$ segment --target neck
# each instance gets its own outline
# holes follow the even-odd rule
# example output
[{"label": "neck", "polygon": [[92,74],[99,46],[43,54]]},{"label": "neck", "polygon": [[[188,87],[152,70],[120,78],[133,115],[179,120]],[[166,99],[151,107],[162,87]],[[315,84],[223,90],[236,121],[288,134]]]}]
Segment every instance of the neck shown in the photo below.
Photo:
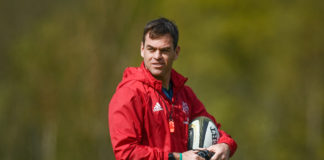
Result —
[{"label": "neck", "polygon": [[162,87],[168,89],[169,89],[169,87],[171,76],[171,69],[167,74],[166,73],[164,77],[158,77],[154,76],[155,78],[162,81]]},{"label": "neck", "polygon": [[167,76],[165,76],[162,80],[161,78],[162,82],[162,87],[168,89],[169,89],[170,80],[171,78],[170,79],[171,75],[170,77],[171,74],[167,74]]},{"label": "neck", "polygon": [[[152,73],[150,74],[158,80],[161,80],[162,82],[162,87],[168,89],[169,89],[169,87],[171,76],[171,70],[172,70],[171,68],[168,72],[167,70],[167,75],[166,73],[164,77],[162,76],[159,77],[157,76],[152,75]],[[147,67],[145,65],[144,63],[144,65],[147,70]]]}]

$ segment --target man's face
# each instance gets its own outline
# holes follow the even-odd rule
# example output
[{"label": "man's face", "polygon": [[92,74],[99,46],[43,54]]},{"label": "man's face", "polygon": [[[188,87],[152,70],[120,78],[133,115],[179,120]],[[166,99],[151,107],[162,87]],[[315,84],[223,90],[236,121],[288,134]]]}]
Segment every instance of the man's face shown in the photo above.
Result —
[{"label": "man's face", "polygon": [[180,49],[178,46],[174,49],[173,44],[173,40],[170,34],[166,34],[154,39],[149,38],[149,33],[147,33],[145,37],[145,43],[144,45],[142,41],[141,48],[141,56],[143,57],[145,66],[151,73],[154,77],[160,80],[164,80],[165,77],[170,75],[172,67],[173,61],[178,57]]}]

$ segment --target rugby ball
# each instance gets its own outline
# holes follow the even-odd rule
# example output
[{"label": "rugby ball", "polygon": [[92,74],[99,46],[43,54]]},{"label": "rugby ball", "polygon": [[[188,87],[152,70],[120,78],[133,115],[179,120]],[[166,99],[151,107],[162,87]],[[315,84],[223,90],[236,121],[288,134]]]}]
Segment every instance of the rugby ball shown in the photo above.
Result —
[{"label": "rugby ball", "polygon": [[201,116],[202,117],[198,117],[191,121],[190,125],[189,123],[188,150],[189,150],[201,148],[207,148],[212,145],[216,144],[219,138],[219,133],[217,128],[213,121],[207,117]]}]

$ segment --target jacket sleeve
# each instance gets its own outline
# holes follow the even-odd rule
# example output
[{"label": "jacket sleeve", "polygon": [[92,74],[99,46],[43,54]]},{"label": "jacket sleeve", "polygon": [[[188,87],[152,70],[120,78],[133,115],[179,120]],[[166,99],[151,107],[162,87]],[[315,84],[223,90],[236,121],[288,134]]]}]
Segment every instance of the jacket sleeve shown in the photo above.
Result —
[{"label": "jacket sleeve", "polygon": [[192,104],[191,112],[191,116],[190,120],[192,120],[200,116],[204,116],[208,117],[213,120],[217,127],[220,135],[220,137],[217,143],[225,143],[229,145],[230,151],[230,156],[231,156],[235,153],[237,146],[236,142],[231,137],[231,136],[222,130],[219,128],[221,128],[221,124],[216,122],[215,118],[207,112],[204,106],[201,102],[196,96],[192,90],[192,89],[188,87],[189,96],[191,100]]},{"label": "jacket sleeve", "polygon": [[160,160],[168,158],[168,153],[163,151],[159,148],[155,148],[140,144],[142,140],[144,130],[143,125],[144,109],[142,101],[141,96],[136,93],[137,92],[132,89],[125,86],[118,89],[112,98],[109,104],[108,118],[111,141],[116,160],[133,159],[131,160],[144,159],[155,159]]}]

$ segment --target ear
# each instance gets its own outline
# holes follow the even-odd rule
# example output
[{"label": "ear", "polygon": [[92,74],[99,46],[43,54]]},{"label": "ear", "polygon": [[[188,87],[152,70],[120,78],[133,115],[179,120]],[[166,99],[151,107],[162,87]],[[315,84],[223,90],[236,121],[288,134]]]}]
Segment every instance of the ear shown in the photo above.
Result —
[{"label": "ear", "polygon": [[177,59],[180,53],[180,46],[177,46],[175,50],[175,59]]},{"label": "ear", "polygon": [[141,57],[145,58],[144,57],[144,44],[142,40],[141,45]]}]

